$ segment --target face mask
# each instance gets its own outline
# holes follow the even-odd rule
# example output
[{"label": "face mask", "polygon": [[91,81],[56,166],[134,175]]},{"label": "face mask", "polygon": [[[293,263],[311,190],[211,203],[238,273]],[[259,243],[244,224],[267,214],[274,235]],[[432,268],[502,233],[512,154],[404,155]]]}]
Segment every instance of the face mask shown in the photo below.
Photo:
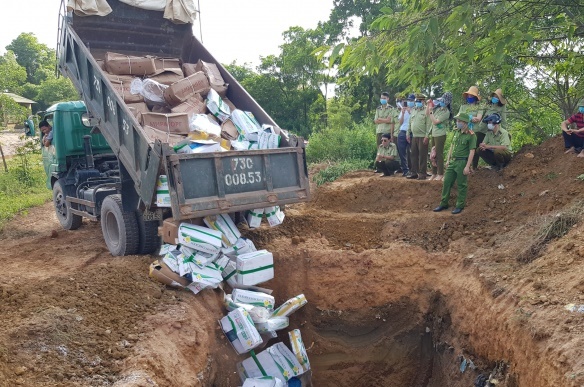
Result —
[{"label": "face mask", "polygon": [[493,131],[495,126],[494,124],[490,123],[489,122],[487,126],[488,130]]},{"label": "face mask", "polygon": [[421,108],[423,106],[422,102],[415,102],[415,106],[418,108]]},{"label": "face mask", "polygon": [[580,106],[579,108],[579,112],[583,114],[584,114],[584,106]]},{"label": "face mask", "polygon": [[380,99],[380,103],[383,105],[386,105],[387,104],[387,100],[385,99]]},{"label": "face mask", "polygon": [[499,99],[496,97],[492,97],[491,100],[492,104],[497,104],[499,103]]},{"label": "face mask", "polygon": [[470,96],[466,98],[467,103],[471,104],[475,102],[476,98],[477,97],[471,96]]},{"label": "face mask", "polygon": [[445,107],[445,103],[441,101],[440,103],[439,101],[439,107]]},{"label": "face mask", "polygon": [[412,101],[408,101],[407,104],[408,107],[414,107],[414,102]]},{"label": "face mask", "polygon": [[465,126],[465,124],[461,122],[457,122],[457,124],[456,125],[459,130],[462,130]]}]

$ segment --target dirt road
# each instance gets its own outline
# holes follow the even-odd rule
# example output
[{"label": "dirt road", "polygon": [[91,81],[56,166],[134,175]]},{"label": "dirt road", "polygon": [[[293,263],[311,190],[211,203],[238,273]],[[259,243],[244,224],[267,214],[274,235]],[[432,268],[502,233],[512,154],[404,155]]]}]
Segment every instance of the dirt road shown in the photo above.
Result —
[{"label": "dirt road", "polygon": [[16,148],[23,145],[24,141],[22,138],[23,133],[19,133],[11,132],[0,131],[0,144],[2,147],[3,152],[5,156],[12,156],[16,154]]},{"label": "dirt road", "polygon": [[[370,172],[355,172],[318,189],[312,203],[287,207],[284,225],[274,228],[265,227],[243,233],[275,255],[275,279],[263,285],[273,290],[278,303],[304,292],[310,303],[291,316],[291,328],[300,328],[311,360],[314,386],[470,386],[490,376],[501,386],[580,386],[584,384],[584,314],[565,311],[565,304],[584,304],[584,223],[571,226],[565,236],[547,241],[538,254],[532,248],[541,228],[582,200],[582,160],[562,153],[558,138],[535,148],[522,150],[503,173],[482,169],[471,177],[468,206],[460,216],[430,212],[439,200],[440,183],[409,181],[398,177],[380,178]],[[15,219],[0,235],[2,270],[0,281],[0,386],[241,386],[234,364],[246,357],[236,355],[218,328],[217,320],[224,315],[221,290],[207,290],[198,295],[166,288],[148,278],[148,266],[156,256],[111,257],[105,247],[98,224],[86,221],[81,229],[69,232],[60,229],[50,204],[31,210],[26,216]]]}]

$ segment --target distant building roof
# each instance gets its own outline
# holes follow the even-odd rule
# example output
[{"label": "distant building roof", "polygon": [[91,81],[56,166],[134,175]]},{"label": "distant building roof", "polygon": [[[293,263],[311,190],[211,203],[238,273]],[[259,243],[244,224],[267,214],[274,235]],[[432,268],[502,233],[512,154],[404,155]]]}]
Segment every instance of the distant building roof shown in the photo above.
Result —
[{"label": "distant building roof", "polygon": [[6,93],[1,93],[7,96],[12,98],[15,102],[20,103],[31,104],[35,104],[38,102],[33,101],[21,96],[11,93],[10,93],[4,92]]}]

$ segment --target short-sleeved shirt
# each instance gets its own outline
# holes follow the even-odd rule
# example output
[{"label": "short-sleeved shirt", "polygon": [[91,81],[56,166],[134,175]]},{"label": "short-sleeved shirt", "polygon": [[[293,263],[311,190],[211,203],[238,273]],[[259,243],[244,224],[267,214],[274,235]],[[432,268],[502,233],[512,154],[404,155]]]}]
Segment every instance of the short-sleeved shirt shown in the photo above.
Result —
[{"label": "short-sleeved shirt", "polygon": [[379,145],[377,153],[377,155],[384,156],[391,156],[398,157],[398,153],[396,145],[393,143],[389,142],[387,146],[382,145],[384,144]]},{"label": "short-sleeved shirt", "polygon": [[[481,114],[484,119],[485,106],[481,103],[477,103],[471,104],[464,103],[466,104],[461,105],[459,110],[459,114],[462,113],[466,113],[472,115],[473,118]],[[475,132],[486,133],[487,129],[485,125],[484,132],[480,125],[475,123],[472,129]]]},{"label": "short-sleeved shirt", "polygon": [[[484,118],[494,113],[498,113],[501,118],[500,128],[507,129],[506,112],[506,105],[499,106],[499,104],[490,104],[492,103],[486,105],[483,117]],[[487,133],[488,130],[487,125],[488,124],[481,121],[478,125],[475,123],[475,132]]]},{"label": "short-sleeved shirt", "polygon": [[400,127],[400,131],[402,131],[407,132],[409,127],[410,114],[409,111],[404,108],[400,114],[400,118],[403,111],[403,122]]},{"label": "short-sleeved shirt", "polygon": [[488,131],[483,141],[485,144],[497,146],[506,146],[508,151],[512,151],[510,138],[508,133],[504,128],[499,128],[496,135],[493,131]]},{"label": "short-sleeved shirt", "polygon": [[426,115],[425,108],[413,108],[411,112],[409,123],[409,130],[412,134],[413,137],[427,137],[429,134],[431,126],[430,118]]},{"label": "short-sleeved shirt", "polygon": [[[376,110],[375,119],[382,118],[384,119],[389,117],[393,118],[394,116],[393,107],[389,105],[379,106]],[[380,123],[382,124],[377,124],[376,131],[379,134],[391,133],[391,124],[387,123]]]},{"label": "short-sleeved shirt", "polygon": [[[579,129],[584,128],[584,114],[582,113],[577,113],[573,115],[567,120],[570,124],[575,123],[578,130]],[[573,133],[579,137],[584,137],[584,133]]]},{"label": "short-sleeved shirt", "polygon": [[454,136],[453,141],[454,146],[452,154],[452,159],[459,158],[468,158],[471,150],[474,150],[476,147],[476,135],[469,133],[464,133],[457,131]]},{"label": "short-sleeved shirt", "polygon": [[[447,131],[447,123],[450,116],[450,111],[445,107],[441,107],[433,110],[433,118],[441,122],[440,123],[431,125],[431,134],[433,137],[437,137],[446,135]],[[431,118],[429,122],[432,122]]]},{"label": "short-sleeved shirt", "polygon": [[395,125],[394,124],[394,129],[393,136],[397,138],[399,134],[400,130],[399,119],[401,113],[401,109],[397,108],[393,108],[393,117]]}]

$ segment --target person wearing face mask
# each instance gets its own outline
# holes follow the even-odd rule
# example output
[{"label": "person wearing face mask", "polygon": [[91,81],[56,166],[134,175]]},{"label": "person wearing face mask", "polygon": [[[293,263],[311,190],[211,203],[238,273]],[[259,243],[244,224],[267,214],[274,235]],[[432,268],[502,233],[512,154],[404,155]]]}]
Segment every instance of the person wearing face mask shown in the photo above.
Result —
[{"label": "person wearing face mask", "polygon": [[[459,113],[466,113],[471,115],[470,129],[476,134],[477,144],[482,143],[487,131],[485,126],[480,128],[480,124],[484,115],[485,106],[481,102],[478,86],[471,86],[463,95],[464,102],[459,109]],[[477,168],[479,159],[476,151],[472,163],[473,170]]]},{"label": "person wearing face mask", "polygon": [[432,108],[431,104],[427,105],[426,112],[432,124],[430,132],[432,139],[435,155],[436,153],[435,161],[436,165],[432,165],[432,175],[429,180],[436,180],[440,181],[443,179],[444,171],[444,148],[446,139],[447,125],[449,120],[453,118],[451,109],[452,93],[446,92],[437,100],[438,104]]},{"label": "person wearing face mask", "polygon": [[487,133],[482,143],[480,143],[477,152],[480,158],[482,158],[485,162],[499,170],[505,167],[510,161],[512,157],[510,136],[506,130],[500,126],[502,121],[501,117],[498,113],[494,113],[487,116],[482,120],[487,126]]},{"label": "person wearing face mask", "polygon": [[381,144],[382,135],[387,133],[392,134],[394,129],[394,109],[389,103],[389,93],[383,92],[380,97],[380,105],[376,110],[374,122],[377,126],[376,128],[377,146]]},{"label": "person wearing face mask", "polygon": [[435,212],[439,212],[448,208],[448,201],[450,196],[450,192],[455,182],[457,183],[458,193],[455,210],[451,214],[459,214],[465,208],[468,185],[468,176],[471,171],[471,167],[472,159],[475,153],[477,136],[469,129],[469,125],[472,121],[472,116],[467,113],[460,113],[455,117],[457,128],[448,155],[445,174],[444,176],[441,200],[440,205],[432,210]]},{"label": "person wearing face mask", "polygon": [[[578,104],[577,112],[569,118],[561,123],[562,134],[563,136],[566,150],[565,154],[573,153],[577,153],[580,158],[584,157],[584,99],[581,99]],[[572,124],[576,125],[576,129],[571,129],[567,127]]]},{"label": "person wearing face mask", "polygon": [[402,108],[399,117],[399,132],[397,144],[402,172],[402,176],[406,177],[409,176],[409,166],[411,165],[410,140],[408,133],[410,116],[411,109],[414,107],[415,95],[410,93],[402,103]]},{"label": "person wearing face mask", "polygon": [[427,180],[427,170],[428,148],[429,136],[431,125],[430,119],[425,110],[424,103],[426,96],[422,94],[416,94],[415,98],[414,108],[412,109],[409,124],[409,132],[411,132],[411,156],[410,175],[406,177],[410,179]]}]

